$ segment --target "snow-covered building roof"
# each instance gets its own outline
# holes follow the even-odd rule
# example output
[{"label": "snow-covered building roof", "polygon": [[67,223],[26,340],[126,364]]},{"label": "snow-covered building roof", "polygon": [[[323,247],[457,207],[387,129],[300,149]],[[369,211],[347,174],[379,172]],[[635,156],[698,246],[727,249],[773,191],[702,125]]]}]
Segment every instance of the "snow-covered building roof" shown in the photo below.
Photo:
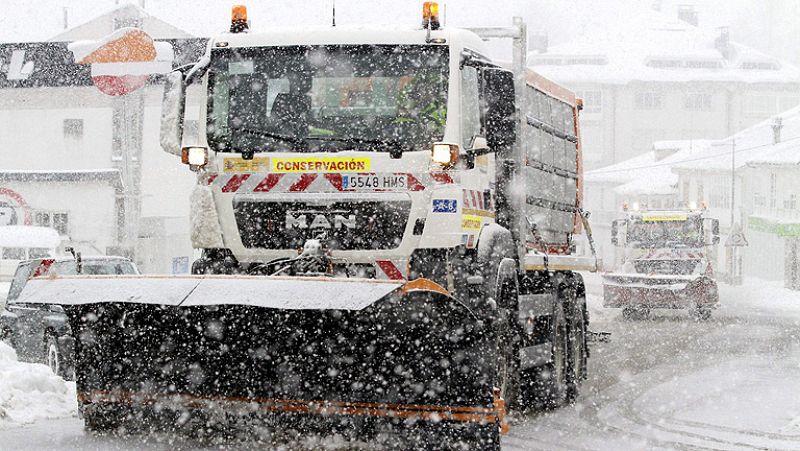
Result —
[{"label": "snow-covered building roof", "polygon": [[634,81],[677,82],[704,81],[758,83],[775,83],[800,82],[800,69],[752,48],[730,41],[727,29],[706,30],[651,9],[636,0],[619,0],[614,2],[598,2],[593,6],[583,2],[575,20],[585,25],[579,35],[569,42],[548,48],[544,53],[530,52],[528,62],[537,72],[563,83],[578,83],[627,84]]},{"label": "snow-covered building roof", "polygon": [[768,165],[791,165],[800,164],[800,106],[779,114],[724,139],[709,141],[707,147],[694,158],[678,162],[673,166],[677,170],[730,170],[732,164],[731,159],[731,153],[735,147],[735,159],[734,164],[737,169],[747,166]]},{"label": "snow-covered building roof", "polygon": [[108,168],[110,169],[84,170],[0,170],[0,182],[7,182],[11,181],[24,182],[91,182],[106,183],[121,191],[124,189],[121,173],[119,169]]},{"label": "snow-covered building roof", "polygon": [[32,247],[54,249],[60,244],[60,238],[58,232],[52,228],[35,226],[14,225],[12,226],[0,226],[0,247]]},{"label": "snow-covered building roof", "polygon": [[672,167],[678,162],[687,161],[705,153],[710,143],[707,139],[686,141],[659,141],[654,143],[652,151],[606,167],[587,172],[585,176],[586,183],[603,183],[615,185],[614,190],[617,194],[624,196],[643,195],[667,195],[675,193],[679,177],[672,171]]}]

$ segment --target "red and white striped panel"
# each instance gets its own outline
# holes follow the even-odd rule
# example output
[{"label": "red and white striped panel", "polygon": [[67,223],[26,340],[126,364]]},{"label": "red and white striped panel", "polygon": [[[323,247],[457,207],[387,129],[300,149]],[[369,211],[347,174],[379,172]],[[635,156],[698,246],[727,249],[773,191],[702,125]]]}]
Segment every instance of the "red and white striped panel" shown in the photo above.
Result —
[{"label": "red and white striped panel", "polygon": [[688,259],[699,259],[703,258],[703,254],[697,251],[680,249],[655,249],[649,251],[639,258],[649,260],[665,260]]},{"label": "red and white striped panel", "polygon": [[416,174],[402,173],[363,173],[357,174],[366,176],[397,175],[407,175],[408,187],[404,190],[374,189],[344,189],[342,185],[342,173],[244,173],[240,174],[210,173],[204,175],[204,185],[220,187],[222,193],[259,193],[322,192],[359,192],[368,191],[373,192],[396,191],[422,191],[436,184],[452,184],[457,182],[450,174],[440,172]]},{"label": "red and white striped panel", "polygon": [[463,190],[463,209],[482,210],[492,210],[491,205],[485,205],[484,194],[482,191],[474,190]]},{"label": "red and white striped panel", "polygon": [[386,280],[406,280],[406,272],[407,260],[395,259],[390,260],[384,259],[382,260],[376,260],[376,278]]}]

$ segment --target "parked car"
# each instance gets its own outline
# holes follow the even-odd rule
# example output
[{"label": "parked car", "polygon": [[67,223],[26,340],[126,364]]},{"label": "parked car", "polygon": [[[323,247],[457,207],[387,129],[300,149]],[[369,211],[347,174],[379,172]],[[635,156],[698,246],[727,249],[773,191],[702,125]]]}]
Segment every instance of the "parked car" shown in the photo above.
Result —
[{"label": "parked car", "polygon": [[9,343],[16,351],[20,360],[24,361],[47,364],[56,374],[69,380],[74,377],[73,358],[73,338],[63,308],[57,305],[29,304],[17,301],[24,286],[32,276],[60,276],[81,274],[102,275],[121,275],[140,274],[133,262],[126,258],[109,256],[79,258],[66,257],[54,259],[34,259],[20,262],[12,279],[6,298],[5,306],[0,313],[0,338]]}]

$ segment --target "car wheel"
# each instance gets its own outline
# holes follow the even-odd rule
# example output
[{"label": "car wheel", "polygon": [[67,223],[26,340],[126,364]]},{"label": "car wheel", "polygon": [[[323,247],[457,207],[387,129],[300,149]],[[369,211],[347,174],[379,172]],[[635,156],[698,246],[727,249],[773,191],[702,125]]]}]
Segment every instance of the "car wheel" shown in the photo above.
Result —
[{"label": "car wheel", "polygon": [[53,373],[58,376],[63,376],[63,357],[56,338],[50,334],[47,338],[45,347],[46,355],[46,363]]}]

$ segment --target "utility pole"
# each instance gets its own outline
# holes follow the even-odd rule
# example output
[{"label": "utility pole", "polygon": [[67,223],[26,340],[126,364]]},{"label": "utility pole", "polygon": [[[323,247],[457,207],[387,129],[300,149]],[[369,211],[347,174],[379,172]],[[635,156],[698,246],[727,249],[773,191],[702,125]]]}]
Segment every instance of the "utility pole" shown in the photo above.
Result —
[{"label": "utility pole", "polygon": [[735,161],[736,143],[735,134],[732,138],[731,166],[731,195],[730,206],[731,204],[730,220],[731,230],[735,222],[735,215],[734,211],[735,201]]},{"label": "utility pole", "polygon": [[738,250],[741,244],[737,243],[738,239],[733,235],[741,236],[743,232],[736,221],[735,207],[736,209],[735,196],[736,191],[735,188],[736,178],[735,174],[736,164],[736,141],[735,134],[732,138],[731,163],[731,184],[730,207],[730,225],[729,236],[726,245],[728,268],[728,277],[730,285],[739,286],[742,282],[742,262]]}]

